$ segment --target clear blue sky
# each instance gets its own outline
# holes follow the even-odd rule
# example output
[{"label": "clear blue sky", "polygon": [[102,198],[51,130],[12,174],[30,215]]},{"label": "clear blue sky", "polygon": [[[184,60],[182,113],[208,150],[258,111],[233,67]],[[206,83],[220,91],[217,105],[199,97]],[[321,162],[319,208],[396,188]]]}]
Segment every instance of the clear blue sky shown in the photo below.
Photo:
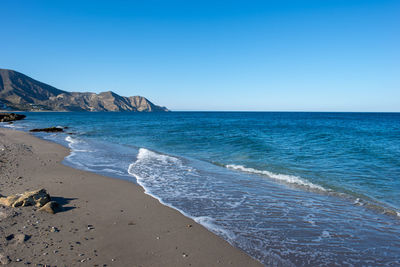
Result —
[{"label": "clear blue sky", "polygon": [[143,95],[157,104],[164,105],[173,110],[213,110],[334,111],[400,111],[400,0],[347,0],[339,1],[327,0],[305,1],[297,0],[249,1],[99,1],[63,1],[1,0],[0,5],[1,23],[0,56],[0,68],[14,69],[66,91],[89,91],[98,92],[111,90],[122,95]]}]

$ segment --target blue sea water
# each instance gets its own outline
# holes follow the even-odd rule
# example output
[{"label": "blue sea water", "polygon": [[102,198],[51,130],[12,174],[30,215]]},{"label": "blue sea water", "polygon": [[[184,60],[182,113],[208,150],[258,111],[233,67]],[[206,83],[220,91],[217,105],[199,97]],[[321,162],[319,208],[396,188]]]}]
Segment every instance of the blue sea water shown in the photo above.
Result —
[{"label": "blue sea water", "polygon": [[154,113],[44,113],[26,113],[26,120],[3,126],[26,130],[36,127],[63,126],[69,127],[66,131],[74,134],[36,134],[40,137],[60,143],[71,148],[71,154],[64,160],[64,164],[137,183],[149,194],[193,219],[268,266],[400,266],[400,113],[321,113],[259,112],[188,112]]}]

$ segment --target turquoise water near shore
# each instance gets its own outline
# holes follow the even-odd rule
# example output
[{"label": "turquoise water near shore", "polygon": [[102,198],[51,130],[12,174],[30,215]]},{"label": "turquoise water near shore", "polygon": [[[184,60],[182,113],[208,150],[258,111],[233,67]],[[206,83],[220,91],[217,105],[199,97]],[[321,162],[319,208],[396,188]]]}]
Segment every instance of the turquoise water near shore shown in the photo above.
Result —
[{"label": "turquoise water near shore", "polygon": [[159,199],[163,203],[177,209],[267,265],[288,266],[333,265],[375,266],[379,265],[396,266],[400,263],[400,113],[316,113],[264,112],[184,112],[162,113],[47,113],[26,113],[28,119],[7,126],[25,130],[35,127],[68,126],[67,131],[75,134],[36,134],[43,138],[58,142],[71,148],[72,152],[65,160],[65,164],[138,183],[151,195]]}]

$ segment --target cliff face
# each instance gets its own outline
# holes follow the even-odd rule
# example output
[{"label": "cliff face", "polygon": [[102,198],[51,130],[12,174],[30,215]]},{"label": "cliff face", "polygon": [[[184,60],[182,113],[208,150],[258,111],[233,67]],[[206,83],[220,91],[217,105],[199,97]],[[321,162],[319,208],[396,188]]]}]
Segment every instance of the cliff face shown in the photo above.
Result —
[{"label": "cliff face", "polygon": [[165,112],[169,109],[155,105],[144,97],[140,96],[134,96],[128,97],[120,96],[110,91],[98,94],[94,93],[68,92],[55,88],[51,86],[35,80],[21,73],[12,70],[0,69],[0,107],[17,110],[31,111],[36,110],[71,111],[121,111],[144,112]]}]

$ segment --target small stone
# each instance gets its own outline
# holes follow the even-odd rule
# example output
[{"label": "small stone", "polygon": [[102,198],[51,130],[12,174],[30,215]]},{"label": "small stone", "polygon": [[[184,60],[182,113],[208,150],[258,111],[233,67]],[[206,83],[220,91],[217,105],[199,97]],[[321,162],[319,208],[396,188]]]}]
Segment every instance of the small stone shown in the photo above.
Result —
[{"label": "small stone", "polygon": [[50,232],[59,232],[59,229],[53,226],[52,228],[51,226]]},{"label": "small stone", "polygon": [[39,211],[42,211],[47,212],[53,214],[54,214],[61,211],[62,210],[62,206],[58,203],[55,201],[51,201],[49,202],[48,202],[39,209]]}]

